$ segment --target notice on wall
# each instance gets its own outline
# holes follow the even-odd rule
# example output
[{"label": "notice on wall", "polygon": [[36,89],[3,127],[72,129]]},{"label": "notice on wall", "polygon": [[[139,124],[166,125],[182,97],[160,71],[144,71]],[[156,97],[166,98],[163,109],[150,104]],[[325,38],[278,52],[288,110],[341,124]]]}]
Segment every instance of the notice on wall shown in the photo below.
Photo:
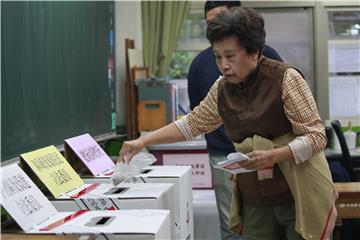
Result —
[{"label": "notice on wall", "polygon": [[329,77],[329,82],[330,118],[333,119],[344,117],[353,117],[360,116],[360,76],[336,76],[334,77]]},{"label": "notice on wall", "polygon": [[329,58],[329,73],[343,73],[360,72],[360,40],[357,40],[349,43],[347,42],[329,41],[328,60]]},{"label": "notice on wall", "polygon": [[65,144],[67,144],[74,152],[77,156],[81,160],[94,176],[95,176],[115,167],[115,164],[94,139],[88,134],[85,134],[78,136],[65,140]]},{"label": "notice on wall", "polygon": [[211,175],[211,171],[209,162],[209,158],[207,153],[199,153],[187,154],[163,154],[163,165],[188,166],[192,166],[192,180],[193,188],[211,188],[212,186]]},{"label": "notice on wall", "polygon": [[64,193],[68,192],[84,184],[82,180],[66,160],[57,149],[53,146],[49,146],[47,147],[30,152],[20,155],[21,159],[25,161],[45,185],[54,196],[57,197]]},{"label": "notice on wall", "polygon": [[1,168],[2,177],[1,182],[1,204],[9,213],[25,232],[29,230],[46,219],[56,214],[57,212],[53,205],[50,202],[20,167],[16,164],[12,164]]}]

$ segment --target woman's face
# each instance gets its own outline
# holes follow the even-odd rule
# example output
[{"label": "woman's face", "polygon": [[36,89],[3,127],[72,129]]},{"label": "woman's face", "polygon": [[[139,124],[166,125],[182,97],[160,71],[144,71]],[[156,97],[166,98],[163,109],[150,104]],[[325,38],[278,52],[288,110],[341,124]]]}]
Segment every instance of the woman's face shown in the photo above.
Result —
[{"label": "woman's face", "polygon": [[216,60],[217,65],[226,80],[232,83],[237,84],[245,80],[250,73],[252,71],[256,68],[258,59],[258,53],[248,54],[244,48],[240,46],[235,36],[231,36],[223,39],[212,44]]}]

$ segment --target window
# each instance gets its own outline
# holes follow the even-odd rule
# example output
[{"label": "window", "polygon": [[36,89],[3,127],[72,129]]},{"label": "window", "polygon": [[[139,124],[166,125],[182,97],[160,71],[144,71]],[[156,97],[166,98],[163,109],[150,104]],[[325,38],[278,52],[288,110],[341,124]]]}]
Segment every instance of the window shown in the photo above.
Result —
[{"label": "window", "polygon": [[329,30],[328,51],[329,85],[330,119],[339,119],[351,121],[356,124],[359,124],[358,120],[360,115],[360,31],[360,10],[356,9],[328,9],[328,26]]},{"label": "window", "polygon": [[171,79],[182,79],[187,77],[188,70],[192,61],[199,52],[200,51],[185,51],[177,50],[173,53],[169,68],[169,74]]},{"label": "window", "polygon": [[[313,42],[312,35],[313,13],[311,8],[302,8],[294,7],[292,8],[273,8],[269,9],[263,8],[257,8],[257,11],[263,15],[266,23],[265,25],[267,34],[266,39],[266,43],[278,51],[283,60],[299,69],[305,76],[305,78],[313,92],[315,91],[314,82]],[[206,24],[203,13],[203,3],[199,2],[193,2],[187,19],[184,21],[179,39],[177,45],[177,50],[174,52],[170,66],[170,78],[186,78],[189,67],[194,57],[201,51],[211,46],[205,36]],[[303,23],[301,25],[297,25],[298,21]]]},{"label": "window", "polygon": [[257,11],[262,14],[265,20],[266,38],[266,44],[275,49],[280,55],[283,61],[300,70],[313,93],[315,93],[314,74],[314,62],[313,55],[314,57],[313,40],[313,9],[308,7],[284,7],[280,8],[257,8]]},{"label": "window", "polygon": [[187,18],[184,22],[181,31],[177,44],[177,49],[173,54],[169,69],[170,78],[175,79],[182,79],[187,77],[188,70],[191,63],[195,56],[201,51],[205,49],[210,46],[205,36],[206,26],[206,22],[203,15],[203,2],[192,2],[190,10]]},{"label": "window", "polygon": [[340,10],[338,11],[329,11],[328,13],[329,25],[329,39],[352,39],[359,38],[360,36],[360,11],[349,11]]}]

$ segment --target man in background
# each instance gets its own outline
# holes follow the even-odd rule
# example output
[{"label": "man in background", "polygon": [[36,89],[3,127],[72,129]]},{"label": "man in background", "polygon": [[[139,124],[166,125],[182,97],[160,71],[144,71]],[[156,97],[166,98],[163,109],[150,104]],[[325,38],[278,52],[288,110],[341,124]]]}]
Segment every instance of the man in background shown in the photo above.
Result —
[{"label": "man in background", "polygon": [[[214,164],[226,160],[227,153],[228,154],[235,151],[233,144],[225,135],[223,126],[213,132],[205,135],[212,173],[212,177],[215,193],[220,223],[221,238],[229,240],[236,239],[241,239],[239,236],[233,233],[228,229],[229,213],[232,189],[230,175],[223,171],[213,168]],[[215,81],[221,74],[216,64],[215,57],[212,47],[209,47],[198,54],[192,62],[189,69],[188,78],[188,92],[191,110],[199,104],[204,98]],[[213,19],[217,14],[230,8],[240,6],[242,2],[238,1],[206,1],[204,8],[204,15],[207,23]],[[264,56],[275,60],[282,61],[282,60],[278,53],[272,48],[266,45],[265,46],[263,52]]]}]

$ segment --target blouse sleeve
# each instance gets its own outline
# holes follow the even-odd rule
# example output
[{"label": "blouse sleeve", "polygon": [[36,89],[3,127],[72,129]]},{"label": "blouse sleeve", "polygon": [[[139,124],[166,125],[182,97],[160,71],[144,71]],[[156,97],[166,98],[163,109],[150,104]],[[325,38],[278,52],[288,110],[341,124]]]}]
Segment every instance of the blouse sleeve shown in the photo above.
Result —
[{"label": "blouse sleeve", "polygon": [[300,163],[307,160],[324,149],[327,141],[325,133],[325,129],[322,121],[319,115],[315,101],[311,92],[306,82],[300,74],[295,69],[289,68],[284,74],[282,98],[284,105],[284,110],[286,115],[292,126],[293,132],[297,137],[288,144],[293,153],[296,163]]},{"label": "blouse sleeve", "polygon": [[213,85],[206,96],[203,101],[188,114],[181,119],[175,122],[176,125],[182,133],[185,136],[186,140],[191,140],[198,135],[211,132],[215,130],[222,125],[222,120],[219,114],[218,109],[218,84],[221,78],[219,78]]}]

